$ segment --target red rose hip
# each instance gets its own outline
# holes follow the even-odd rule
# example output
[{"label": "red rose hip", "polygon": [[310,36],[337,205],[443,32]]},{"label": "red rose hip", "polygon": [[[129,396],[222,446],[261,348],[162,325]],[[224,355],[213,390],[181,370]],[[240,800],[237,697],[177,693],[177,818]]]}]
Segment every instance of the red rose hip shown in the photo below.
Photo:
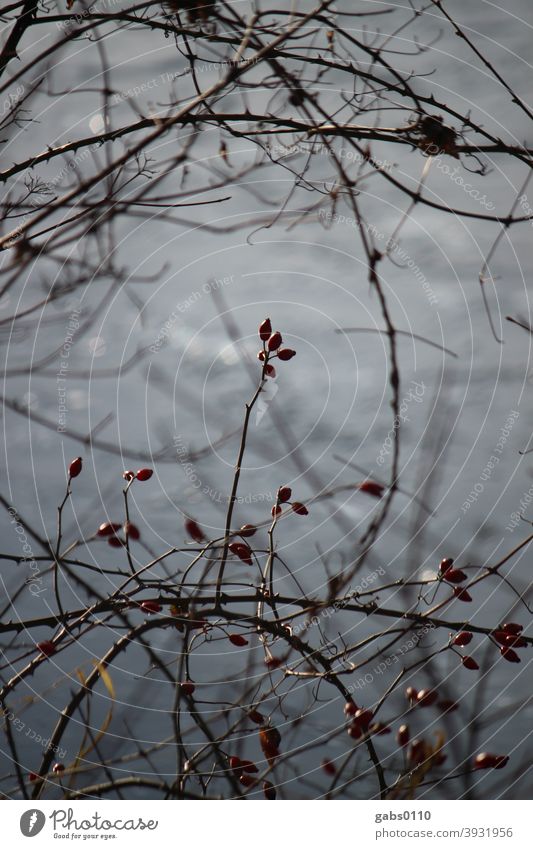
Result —
[{"label": "red rose hip", "polygon": [[472,632],[466,631],[462,631],[455,635],[453,639],[454,645],[460,646],[464,646],[470,643],[473,637]]},{"label": "red rose hip", "polygon": [[56,647],[52,641],[48,640],[44,640],[36,644],[37,649],[44,655],[48,658],[56,652]]},{"label": "red rose hip", "polygon": [[196,521],[191,518],[187,518],[185,522],[185,530],[188,536],[190,536],[194,541],[198,543],[202,543],[205,539],[205,535]]},{"label": "red rose hip", "polygon": [[267,343],[267,347],[269,351],[275,351],[281,346],[282,342],[282,337],[280,332],[276,331],[270,336]]},{"label": "red rose hip", "polygon": [[296,355],[296,351],[292,349],[286,348],[279,348],[277,355],[280,361],[288,361],[292,359]]},{"label": "red rose hip", "polygon": [[463,666],[468,669],[474,671],[479,669],[479,665],[472,657],[468,656],[463,656],[461,659]]},{"label": "red rose hip", "polygon": [[271,335],[272,329],[270,318],[266,318],[259,326],[259,335],[262,341],[267,341]]},{"label": "red rose hip", "polygon": [[78,457],[71,461],[68,469],[68,473],[70,478],[75,478],[80,474],[82,470],[82,466],[83,462],[81,457]]},{"label": "red rose hip", "polygon": [[292,489],[288,486],[283,486],[278,489],[277,496],[279,502],[284,503],[289,501],[292,495]]},{"label": "red rose hip", "polygon": [[236,646],[241,647],[248,645],[248,641],[240,634],[231,634],[227,636],[231,643]]}]

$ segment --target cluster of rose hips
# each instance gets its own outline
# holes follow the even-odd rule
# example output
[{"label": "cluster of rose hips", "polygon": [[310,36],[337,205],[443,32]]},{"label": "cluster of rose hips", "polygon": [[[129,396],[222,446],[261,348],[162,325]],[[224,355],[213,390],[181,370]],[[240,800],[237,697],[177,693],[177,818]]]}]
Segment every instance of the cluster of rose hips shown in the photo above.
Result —
[{"label": "cluster of rose hips", "polygon": [[[52,772],[57,775],[61,775],[64,772],[65,768],[64,764],[60,762],[55,762],[52,767]],[[37,781],[40,777],[37,773],[31,771],[28,775],[28,781],[33,782]]]},{"label": "cluster of rose hips", "polygon": [[500,652],[502,657],[506,660],[513,663],[518,663],[522,660],[514,649],[528,646],[528,641],[522,636],[523,626],[516,623],[509,622],[501,625],[499,628],[492,632],[492,637],[500,646]]},{"label": "cluster of rose hips", "polygon": [[402,724],[398,730],[396,736],[397,743],[406,753],[406,761],[408,765],[414,768],[420,765],[430,758],[432,766],[440,766],[445,763],[447,756],[439,749],[436,750],[423,739],[411,738],[410,730],[408,724]]},{"label": "cluster of rose hips", "polygon": [[129,521],[122,523],[105,522],[100,525],[96,533],[97,538],[105,538],[110,546],[118,548],[125,545],[125,541],[118,536],[118,532],[122,530],[126,538],[132,540],[140,540],[140,532],[137,526]]},{"label": "cluster of rose hips", "polygon": [[[344,712],[348,719],[347,733],[353,739],[359,741],[367,735],[385,735],[390,734],[392,730],[389,725],[379,722],[373,722],[373,711],[366,709],[360,708],[352,701],[345,703]],[[399,746],[403,748],[409,746],[407,753],[407,763],[414,768],[430,758],[433,766],[441,766],[445,761],[447,756],[439,750],[435,751],[432,747],[423,740],[415,739],[411,740],[409,726],[404,724],[397,730],[396,739]],[[408,688],[407,694],[411,701],[423,706],[427,706],[434,703],[439,697],[434,691],[424,690],[417,691],[413,688]],[[326,758],[322,763],[322,768],[325,773],[332,776],[336,774],[336,767]]]},{"label": "cluster of rose hips", "polygon": [[[451,558],[444,558],[439,565],[439,579],[454,585],[460,584],[467,580],[467,576],[465,572],[460,569],[454,568],[454,560]],[[453,586],[453,593],[456,598],[464,602],[472,602],[472,597],[464,587],[458,586]]]},{"label": "cluster of rose hips", "polygon": [[291,507],[292,511],[298,515],[308,515],[308,509],[303,503],[295,501],[291,503],[292,490],[289,486],[285,485],[279,488],[277,492],[276,503],[272,508],[271,513],[273,518],[277,519],[282,514],[283,510],[282,505],[286,504]]},{"label": "cluster of rose hips", "polygon": [[[135,472],[129,470],[125,470],[122,475],[125,480],[129,482],[133,481],[135,479],[143,482],[149,480],[153,474],[153,470],[148,468],[143,468]],[[69,463],[68,472],[69,479],[72,479],[76,477],[81,473],[83,464],[82,457],[77,457]]]},{"label": "cluster of rose hips", "polygon": [[505,767],[509,760],[509,756],[505,755],[500,755],[483,752],[474,757],[473,763],[474,769],[489,769],[487,768],[501,769]]},{"label": "cluster of rose hips", "polygon": [[[235,540],[229,544],[229,551],[248,565],[252,565],[252,551],[249,545],[241,541]],[[191,518],[187,518],[185,522],[185,528],[187,535],[191,537],[194,541],[200,544],[206,542],[206,537],[202,530],[196,521]],[[232,533],[232,537],[239,537],[243,538],[253,536],[256,532],[257,528],[253,525],[249,524],[244,524],[239,530]]]},{"label": "cluster of rose hips", "polygon": [[447,699],[439,699],[439,695],[437,691],[431,689],[425,688],[418,690],[412,686],[408,686],[405,692],[406,697],[411,707],[419,706],[424,708],[435,705],[443,712],[455,711],[458,707],[457,703]]},{"label": "cluster of rose hips", "polygon": [[[257,766],[251,760],[242,759],[237,756],[230,756],[229,763],[230,768],[241,785],[247,789],[255,788],[256,780],[252,776],[259,771]],[[273,784],[268,780],[264,780],[262,786],[264,796],[268,800],[275,800],[277,796],[277,791]]]},{"label": "cluster of rose hips", "polygon": [[[418,690],[410,685],[406,690],[406,696],[412,706],[429,707],[436,704],[444,713],[457,710],[458,706],[456,702],[446,699],[439,700],[439,695],[435,690],[427,689]],[[474,758],[473,763],[474,769],[493,768],[503,768],[509,760],[509,756],[481,753]],[[414,762],[424,751],[421,741],[412,740],[411,749],[408,758],[408,762]],[[397,743],[403,747],[409,743],[410,737],[409,727],[403,724],[397,732]],[[472,637],[471,633],[465,631],[457,634],[453,641],[458,640],[457,645],[467,645]],[[437,765],[442,764],[447,756],[439,752],[436,757],[432,754],[432,762]],[[469,668],[479,668],[469,666],[465,664]],[[422,762],[426,757],[422,757]]]},{"label": "cluster of rose hips", "polygon": [[[109,545],[117,548],[125,546],[128,540],[140,540],[140,532],[137,526],[129,521],[122,523],[118,523],[106,522],[101,524],[96,532],[96,536],[100,538],[106,538]],[[148,481],[153,476],[153,470],[149,468],[143,468],[135,472],[126,469],[121,476],[128,482],[128,489],[136,479],[140,482]],[[122,529],[126,539],[122,539],[117,533]]]},{"label": "cluster of rose hips", "polygon": [[[109,545],[113,547],[121,547],[127,543],[118,536],[118,532],[122,529],[126,539],[140,540],[140,532],[136,525],[128,521],[123,523],[118,523],[106,522],[101,524],[96,532],[96,536],[100,538],[106,538]],[[149,468],[143,468],[135,472],[128,470],[124,471],[122,476],[128,483],[129,487],[135,479],[141,482],[149,480],[153,474],[153,470]],[[82,472],[83,461],[81,457],[77,457],[69,463],[68,472],[69,484],[71,479],[75,478]]]},{"label": "cluster of rose hips", "polygon": [[294,350],[286,347],[282,347],[283,340],[280,331],[274,331],[273,333],[270,319],[266,318],[259,326],[259,336],[263,343],[262,349],[258,352],[257,357],[263,364],[263,372],[265,377],[274,378],[276,375],[275,367],[270,364],[271,359],[276,358],[281,361],[288,361],[293,358],[296,354]]},{"label": "cluster of rose hips", "polygon": [[[515,663],[519,663],[521,659],[514,648],[522,648],[527,646],[528,642],[522,635],[523,626],[516,623],[508,622],[503,624],[491,633],[491,637],[499,644],[501,656],[509,662]],[[463,630],[452,637],[451,642],[452,645],[463,647],[469,644],[473,638],[473,633],[467,630]],[[473,658],[468,656],[461,656],[461,660],[466,669],[476,670],[480,667]]]},{"label": "cluster of rose hips", "polygon": [[344,712],[348,720],[347,733],[352,739],[359,740],[367,734],[386,734],[390,733],[391,729],[381,723],[373,723],[373,711],[358,707],[356,703],[352,701],[347,701],[344,707]]},{"label": "cluster of rose hips", "polygon": [[[280,756],[281,736],[277,728],[267,724],[263,715],[257,709],[252,709],[247,713],[251,721],[260,726],[259,733],[259,742],[264,755],[271,767]],[[243,787],[250,789],[256,785],[256,780],[252,776],[259,772],[257,765],[252,761],[233,755],[228,758],[229,768]],[[278,792],[271,782],[265,780],[262,785],[263,793],[266,799],[275,800]]]},{"label": "cluster of rose hips", "polygon": [[137,480],[141,482],[145,482],[151,478],[153,474],[153,470],[149,468],[143,468],[135,472],[129,470],[125,470],[122,475],[123,479],[131,483],[133,480]]}]

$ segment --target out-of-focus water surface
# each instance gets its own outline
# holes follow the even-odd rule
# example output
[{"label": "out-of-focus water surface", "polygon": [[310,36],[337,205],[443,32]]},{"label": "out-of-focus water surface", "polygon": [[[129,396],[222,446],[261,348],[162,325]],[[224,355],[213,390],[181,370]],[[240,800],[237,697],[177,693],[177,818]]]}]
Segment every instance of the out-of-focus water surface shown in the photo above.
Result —
[{"label": "out-of-focus water surface", "polygon": [[[129,219],[117,232],[116,265],[125,267],[123,288],[110,291],[107,308],[84,330],[96,294],[90,288],[70,301],[81,330],[74,329],[67,371],[67,427],[86,435],[111,413],[98,437],[121,448],[124,457],[86,448],[37,422],[37,415],[57,421],[59,353],[52,358],[45,377],[35,374],[7,378],[4,394],[29,405],[35,420],[4,411],[3,495],[43,531],[53,534],[66,460],[83,453],[85,472],[75,481],[74,508],[66,513],[64,539],[91,534],[100,521],[122,516],[121,471],[143,464],[128,457],[129,450],[154,454],[167,445],[165,456],[154,461],[155,477],[134,489],[132,510],[149,550],[158,551],[184,541],[183,514],[194,514],[214,536],[221,530],[238,444],[237,431],[253,387],[258,322],[268,315],[298,356],[280,367],[263,416],[253,419],[240,491],[236,522],[264,522],[279,483],[289,483],[300,500],[362,478],[335,457],[347,458],[372,476],[386,480],[391,456],[385,453],[391,418],[387,337],[374,333],[341,333],[341,327],[384,329],[378,301],[369,288],[359,233],[348,208],[339,205],[337,221],[317,212],[290,227],[307,198],[297,194],[286,208],[296,214],[266,228],[293,185],[291,172],[270,166],[219,192],[228,202],[182,212],[172,223],[156,209],[150,222]],[[530,440],[530,335],[504,319],[508,314],[529,319],[528,285],[531,268],[532,227],[526,222],[505,235],[491,268],[496,283],[486,292],[501,344],[491,335],[478,284],[479,268],[498,231],[495,225],[443,213],[418,205],[402,229],[397,253],[379,268],[396,328],[424,336],[457,356],[402,335],[398,340],[406,420],[401,426],[401,487],[430,505],[430,516],[406,494],[397,495],[388,524],[360,577],[381,565],[384,582],[434,569],[441,556],[454,556],[461,565],[495,562],[521,540],[528,528],[505,529],[531,486],[531,459],[518,453]],[[532,142],[529,121],[481,63],[430,9],[416,25],[422,42],[442,37],[420,57],[396,55],[399,66],[427,71],[416,87],[464,110],[501,138]],[[278,538],[285,558],[306,590],[319,592],[325,577],[318,550],[351,561],[375,504],[373,499],[347,491],[312,505],[312,519],[283,523]],[[446,4],[517,92],[526,98],[531,89],[531,9],[527,0],[517,0],[505,8],[480,0],[466,4],[453,1]],[[501,661],[488,677],[484,711],[502,711],[497,733],[480,723],[478,747],[511,752],[515,769],[524,760],[524,775],[502,793],[519,798],[531,791],[529,734],[533,715],[528,651],[519,668]],[[426,180],[426,196],[464,210],[509,209],[524,177],[522,169],[493,156],[489,176],[469,175],[451,158],[434,162]],[[168,719],[163,682],[148,683],[142,650],[135,649],[115,664],[112,675],[123,704],[116,716],[126,716],[143,745],[159,738]],[[172,39],[142,34],[112,38],[113,87],[125,93],[145,83],[147,67],[154,78],[184,69]],[[4,147],[4,163],[97,127],[101,108],[97,95],[83,94],[77,115],[57,104]],[[70,329],[63,302],[44,306],[38,332],[27,338],[4,337],[8,370],[61,349]],[[460,713],[445,722],[455,766],[465,757],[460,734],[476,707],[474,686],[479,679],[446,655],[438,667],[443,689],[462,700]],[[387,241],[408,203],[386,180],[374,176],[361,186],[361,202],[367,219]],[[477,623],[491,626],[512,611],[516,596],[497,582],[483,584],[473,606]],[[406,148],[374,145],[372,154],[415,189],[426,160]],[[0,304],[4,317],[41,297],[51,278],[37,262],[30,278]],[[213,644],[204,649],[197,673],[216,667],[221,699],[231,699],[233,661]],[[65,696],[54,675],[47,680],[46,701],[26,712],[27,726],[46,729]],[[38,616],[55,607],[47,577],[40,595],[23,594],[16,603],[20,616]],[[94,53],[80,45],[80,58],[65,64],[65,84],[85,83],[100,72],[88,60]],[[121,101],[116,122],[131,120],[135,108],[152,108],[167,97],[165,87]],[[339,703],[314,705],[308,730],[286,731],[295,742],[327,728]],[[107,643],[101,636],[88,638],[63,661],[69,673],[101,653]],[[367,622],[346,612],[324,627],[353,642],[367,633]],[[308,784],[287,783],[286,796],[319,795],[318,759],[311,750],[305,760]],[[509,573],[520,592],[529,591],[531,556],[526,551],[510,561]],[[402,659],[365,686],[361,701],[370,705],[399,671]],[[254,157],[252,144],[242,139],[230,146],[229,161],[236,172]],[[326,182],[334,172],[325,153],[314,158],[311,175]],[[41,755],[30,735],[18,742],[28,770]],[[216,155],[219,130],[207,127],[200,148],[211,161]],[[2,515],[3,551],[17,553],[17,540],[6,516]],[[302,685],[287,699],[287,711],[305,708],[311,695]],[[20,570],[4,562],[2,572],[6,594],[20,583]],[[134,369],[112,373],[145,346],[155,346]],[[439,716],[411,720],[428,734],[443,723]],[[117,555],[102,543],[94,558],[111,567]],[[435,795],[460,795],[465,785],[447,781]],[[220,314],[226,311],[238,332],[238,343],[231,340]],[[169,156],[173,138],[164,136],[152,155]],[[119,753],[124,727],[120,717],[110,730]],[[491,777],[473,785],[480,796],[493,794]],[[182,456],[210,445],[214,448],[192,464]],[[457,172],[474,187],[475,198],[457,184]],[[412,48],[411,34],[396,39],[397,50]],[[390,606],[403,605],[408,597],[394,591]],[[337,755],[348,746],[340,736],[331,749]],[[531,619],[523,606],[514,613],[522,622]],[[428,634],[426,644],[441,645],[443,637]],[[160,642],[171,653],[173,640],[165,633]],[[465,604],[448,617],[471,615]],[[129,282],[129,274],[147,277],[147,282]],[[27,685],[38,692],[41,674]],[[139,563],[149,555],[138,547]]]}]

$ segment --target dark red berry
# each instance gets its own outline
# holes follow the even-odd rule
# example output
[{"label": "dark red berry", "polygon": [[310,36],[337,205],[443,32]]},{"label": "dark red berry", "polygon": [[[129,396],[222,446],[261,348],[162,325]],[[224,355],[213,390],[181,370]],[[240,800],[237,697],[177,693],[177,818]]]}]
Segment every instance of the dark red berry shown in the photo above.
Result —
[{"label": "dark red berry", "polygon": [[134,479],[135,475],[135,473],[131,470],[125,470],[122,475],[123,479],[127,481],[130,481]]},{"label": "dark red berry", "polygon": [[147,600],[141,603],[141,609],[146,613],[150,614],[154,614],[160,612],[162,608],[160,604],[154,601]]},{"label": "dark red berry", "polygon": [[97,536],[101,537],[105,537],[109,536],[114,533],[122,527],[121,524],[108,522],[105,522],[100,525],[97,531]]},{"label": "dark red berry", "polygon": [[336,768],[334,764],[329,759],[325,758],[322,761],[321,766],[322,770],[329,776],[336,776]]},{"label": "dark red berry", "polygon": [[257,358],[262,362],[264,362],[266,358],[266,353],[264,350],[260,350],[257,354]]},{"label": "dark red berry", "polygon": [[424,741],[418,739],[414,739],[411,744],[409,749],[408,756],[408,760],[411,765],[419,765],[425,761],[426,757],[426,747]]},{"label": "dark red berry", "polygon": [[292,505],[292,509],[296,514],[301,515],[303,516],[308,515],[309,512],[305,505],[299,502],[293,502]]},{"label": "dark red berry", "polygon": [[383,494],[385,487],[381,484],[377,482],[370,480],[366,480],[359,484],[358,489],[362,492],[366,493],[373,496],[377,498],[381,498]]},{"label": "dark red berry", "polygon": [[473,763],[474,769],[482,769],[493,768],[502,769],[507,763],[510,757],[506,756],[483,752],[475,756]]},{"label": "dark red berry", "polygon": [[251,721],[258,725],[263,725],[265,721],[264,717],[258,710],[252,709],[248,714]]},{"label": "dark red berry", "polygon": [[57,774],[58,774],[62,773],[65,769],[65,765],[59,762],[55,762],[52,768],[52,771]]},{"label": "dark red berry", "polygon": [[229,550],[234,554],[242,561],[249,565],[252,565],[251,553],[252,553],[250,548],[247,544],[240,542],[234,542],[229,545]]},{"label": "dark red berry", "polygon": [[108,537],[107,541],[109,546],[118,548],[123,546],[125,542],[115,535],[112,536]]},{"label": "dark red berry", "polygon": [[259,335],[262,341],[267,341],[272,333],[272,328],[270,319],[266,318],[259,326]]},{"label": "dark red berry", "polygon": [[528,643],[526,639],[520,635],[508,634],[506,638],[506,645],[518,648],[527,647]]},{"label": "dark red berry", "polygon": [[523,630],[523,626],[519,624],[515,623],[504,623],[502,626],[502,630],[506,631],[513,634],[520,634]]},{"label": "dark red berry", "polygon": [[467,575],[462,570],[458,569],[449,569],[444,573],[444,578],[447,582],[457,584],[461,583],[467,579]]},{"label": "dark red berry", "polygon": [[238,770],[240,775],[241,769],[241,763],[242,763],[241,759],[237,756],[230,756],[229,758],[229,762],[230,768],[234,771]]},{"label": "dark red berry", "polygon": [[360,724],[354,719],[350,723],[347,729],[347,733],[352,739],[359,740],[363,735],[363,730]]},{"label": "dark red berry", "polygon": [[287,486],[283,486],[278,489],[277,496],[279,502],[284,503],[289,501],[292,495],[292,489]]},{"label": "dark red berry", "polygon": [[446,572],[452,568],[454,562],[453,558],[444,558],[440,563],[439,567],[439,571],[441,574],[445,574]]},{"label": "dark red berry", "polygon": [[140,537],[140,532],[136,525],[130,522],[126,522],[123,527],[124,532],[126,537],[130,538],[137,541]]},{"label": "dark red berry", "polygon": [[265,367],[264,372],[265,376],[271,378],[275,378],[276,376],[276,372],[275,368],[271,364],[267,364]]},{"label": "dark red berry", "polygon": [[188,681],[180,683],[180,689],[185,695],[190,696],[195,692],[195,685],[191,682]]},{"label": "dark red berry", "polygon": [[368,729],[373,717],[373,711],[366,709],[358,709],[354,716],[354,720],[366,731]]},{"label": "dark red berry", "polygon": [[143,482],[149,480],[153,474],[153,470],[148,468],[144,468],[137,471],[135,476],[139,482]]},{"label": "dark red berry", "polygon": [[428,707],[432,705],[437,701],[438,697],[438,692],[428,689],[421,689],[417,694],[416,699],[418,704],[422,707]]},{"label": "dark red berry", "polygon": [[52,641],[48,640],[43,641],[36,644],[37,649],[44,655],[48,658],[56,652],[56,647]]},{"label": "dark red berry", "polygon": [[519,656],[513,649],[506,646],[501,646],[500,650],[502,657],[509,662],[516,663],[522,662]]},{"label": "dark red berry", "polygon": [[478,670],[479,666],[475,659],[469,656],[462,656],[461,660],[464,667],[470,670]]},{"label": "dark red berry", "polygon": [[188,536],[190,536],[196,543],[201,543],[205,540],[205,536],[201,529],[195,520],[191,518],[187,518],[185,521],[185,530]]},{"label": "dark red berry", "polygon": [[253,525],[249,524],[244,524],[240,529],[239,534],[244,537],[249,537],[253,536],[256,532],[257,528]]},{"label": "dark red berry", "polygon": [[240,634],[231,634],[227,636],[231,643],[236,646],[241,647],[248,645],[248,641]]},{"label": "dark red berry", "polygon": [[270,336],[268,340],[267,345],[269,351],[275,351],[281,346],[282,342],[282,337],[280,332],[276,331]]},{"label": "dark red berry", "polygon": [[464,602],[472,602],[472,597],[466,589],[462,587],[454,587],[453,592],[454,596],[458,599]]},{"label": "dark red berry", "polygon": [[454,645],[460,646],[464,646],[470,643],[473,637],[472,632],[466,631],[462,631],[455,635],[452,641]]},{"label": "dark red berry", "polygon": [[397,741],[400,746],[405,746],[409,743],[410,735],[409,726],[403,723],[398,730],[396,737]]},{"label": "dark red berry", "polygon": [[37,779],[38,781],[39,776],[38,774],[34,772],[30,772],[28,775],[28,781],[31,782],[35,782]]},{"label": "dark red berry", "polygon": [[273,518],[277,518],[282,512],[282,508],[278,505],[274,505],[271,509],[271,514]]},{"label": "dark red berry", "polygon": [[243,773],[239,778],[240,783],[244,786],[244,787],[249,788],[255,785],[255,781],[252,777],[252,776],[245,773]]},{"label": "dark red berry", "polygon": [[277,354],[278,358],[282,361],[288,361],[296,355],[296,351],[288,348],[280,348]]},{"label": "dark red berry", "polygon": [[241,760],[241,769],[243,772],[251,774],[258,773],[259,771],[258,767],[252,761],[248,760]]},{"label": "dark red berry", "polygon": [[82,469],[82,462],[83,462],[81,457],[78,457],[71,461],[68,469],[68,473],[70,478],[75,478],[81,473]]},{"label": "dark red berry", "polygon": [[501,630],[497,630],[492,633],[493,638],[501,645],[507,645],[507,640],[509,636],[513,636],[508,632]]},{"label": "dark red berry", "polygon": [[277,792],[275,788],[271,782],[265,780],[263,783],[263,791],[264,795],[267,800],[275,800],[277,796]]},{"label": "dark red berry", "polygon": [[345,703],[344,708],[344,714],[348,716],[354,716],[358,709],[359,709],[357,705],[352,701],[350,701]]},{"label": "dark red berry", "polygon": [[272,656],[265,658],[265,664],[269,670],[278,668],[281,664],[282,662],[279,658]]},{"label": "dark red berry", "polygon": [[412,703],[416,701],[418,693],[417,689],[412,686],[410,686],[406,688],[405,694],[407,699]]}]

